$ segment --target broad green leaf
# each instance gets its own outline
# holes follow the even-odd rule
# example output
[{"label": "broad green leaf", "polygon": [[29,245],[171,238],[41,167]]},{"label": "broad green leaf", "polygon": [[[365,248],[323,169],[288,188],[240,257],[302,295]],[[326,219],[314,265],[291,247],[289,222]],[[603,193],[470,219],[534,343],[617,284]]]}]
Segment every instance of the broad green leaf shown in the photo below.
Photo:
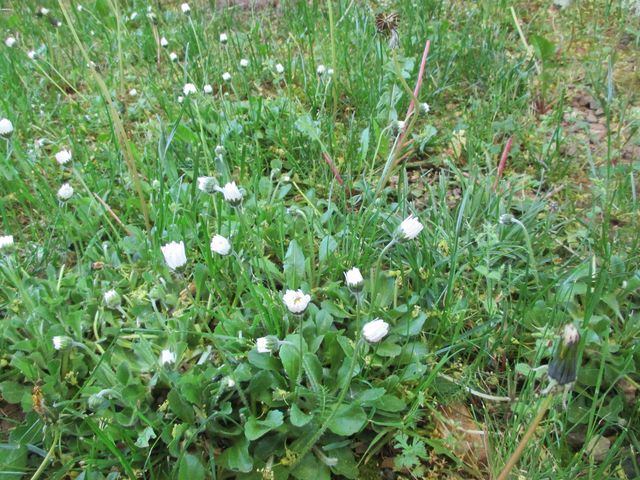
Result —
[{"label": "broad green leaf", "polygon": [[293,404],[290,410],[290,420],[293,425],[297,427],[301,427],[307,424],[313,417],[310,415],[303,413],[297,405]]},{"label": "broad green leaf", "polygon": [[285,256],[283,268],[287,284],[293,288],[294,286],[299,285],[300,281],[304,278],[305,268],[305,258],[302,250],[296,240],[292,240],[289,245],[288,249]]},{"label": "broad green leaf", "polygon": [[[300,369],[300,359],[298,335],[289,335],[287,338],[290,343],[283,343],[280,348],[279,352],[279,356],[285,371],[290,380],[295,382],[298,376]],[[296,336],[295,340],[292,339]]]},{"label": "broad green leaf", "polygon": [[221,466],[233,471],[250,472],[253,468],[253,462],[248,450],[249,442],[246,438],[240,438],[235,442],[233,446],[223,451],[218,461]]},{"label": "broad green leaf", "polygon": [[316,454],[310,453],[304,457],[292,472],[293,477],[300,480],[307,480],[311,479],[316,480],[330,480],[331,477],[329,468],[317,458]]},{"label": "broad green leaf", "polygon": [[392,329],[392,332],[404,336],[412,336],[420,334],[427,317],[424,312],[420,312],[415,318],[412,314],[408,314],[402,317]]},{"label": "broad green leaf", "polygon": [[278,410],[271,410],[269,412],[264,420],[258,420],[254,417],[250,417],[245,426],[245,437],[250,440],[255,440],[261,437],[268,432],[282,425],[283,423],[283,413]]},{"label": "broad green leaf", "polygon": [[178,480],[203,480],[206,475],[206,471],[200,459],[194,455],[187,453],[181,459],[178,475]]},{"label": "broad green leaf", "polygon": [[352,404],[350,405],[341,405],[338,409],[334,417],[329,424],[328,427],[333,433],[343,436],[350,436],[360,431],[365,425],[367,420],[367,416],[362,407],[356,404]]},{"label": "broad green leaf", "polygon": [[332,236],[328,235],[322,239],[320,244],[319,251],[319,259],[320,263],[324,263],[331,258],[333,253],[337,247],[337,242]]},{"label": "broad green leaf", "polygon": [[191,424],[195,421],[195,417],[192,406],[187,403],[180,395],[178,391],[174,390],[171,390],[168,395],[167,398],[171,411],[179,417],[183,421]]}]

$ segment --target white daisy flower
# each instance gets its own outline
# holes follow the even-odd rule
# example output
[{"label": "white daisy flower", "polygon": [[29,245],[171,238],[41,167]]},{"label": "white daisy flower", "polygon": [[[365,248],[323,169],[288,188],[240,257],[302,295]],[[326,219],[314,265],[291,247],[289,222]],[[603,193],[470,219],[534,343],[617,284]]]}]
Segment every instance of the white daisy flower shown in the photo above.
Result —
[{"label": "white daisy flower", "polygon": [[219,41],[224,44],[226,44],[228,41],[228,37],[226,33],[221,33],[219,37]]},{"label": "white daisy flower", "polygon": [[137,89],[133,88],[131,90],[130,88],[129,94],[132,98],[133,97],[137,96],[138,92]]},{"label": "white daisy flower", "polygon": [[239,63],[240,63],[240,67],[245,68],[249,66],[249,60],[244,58],[242,59],[241,59]]},{"label": "white daisy flower", "polygon": [[3,236],[0,236],[0,251],[6,250],[11,248],[14,244],[14,237],[11,235],[7,235]]},{"label": "white daisy flower", "polygon": [[228,72],[224,72],[222,75],[222,79],[226,82],[228,82],[230,81],[232,77],[230,73]]},{"label": "white daisy flower", "polygon": [[416,238],[420,233],[423,229],[424,225],[412,214],[404,220],[403,220],[398,229],[397,233],[401,240],[411,240]]},{"label": "white daisy flower", "polygon": [[183,14],[188,15],[189,15],[191,10],[189,4],[187,3],[182,3],[181,6],[181,10]]},{"label": "white daisy flower", "polygon": [[178,96],[177,98],[177,102],[181,104],[182,102],[183,104],[184,98],[183,96],[182,96]]},{"label": "white daisy flower", "polygon": [[176,354],[170,350],[168,349],[163,349],[161,352],[159,360],[160,365],[163,366],[170,364],[172,364],[176,362]]},{"label": "white daisy flower", "polygon": [[10,120],[6,118],[2,118],[1,120],[0,118],[0,136],[7,138],[11,136],[14,130],[13,124]]},{"label": "white daisy flower", "polygon": [[228,239],[221,235],[217,234],[211,239],[210,248],[212,252],[220,255],[225,256],[229,254],[231,250],[231,245]]},{"label": "white daisy flower", "polygon": [[174,62],[178,61],[178,55],[174,52],[170,52],[169,57],[172,62]]},{"label": "white daisy flower", "polygon": [[27,54],[27,55],[29,59],[34,60],[37,58],[37,54],[36,51],[32,50],[30,50]]},{"label": "white daisy flower", "polygon": [[161,47],[165,48],[167,47],[169,43],[167,39],[163,36],[162,38],[161,36],[160,43]]},{"label": "white daisy flower", "polygon": [[58,164],[62,166],[71,161],[72,157],[72,153],[71,151],[67,149],[63,149],[55,154],[55,158]]},{"label": "white daisy flower", "polygon": [[195,85],[191,83],[188,83],[184,85],[183,90],[184,96],[189,96],[189,95],[197,93],[197,89]]},{"label": "white daisy flower", "polygon": [[388,334],[389,330],[389,324],[382,320],[378,318],[365,324],[362,329],[362,334],[367,341],[371,343],[377,343]]},{"label": "white daisy flower", "polygon": [[58,198],[62,201],[65,201],[69,199],[73,196],[74,192],[74,191],[73,187],[68,183],[64,183],[60,188],[57,193]]},{"label": "white daisy flower", "polygon": [[284,66],[282,64],[278,63],[275,67],[277,73],[279,74],[283,74],[285,70]]},{"label": "white daisy flower", "polygon": [[17,41],[15,37],[11,36],[8,36],[5,41],[5,45],[10,48],[11,48],[15,45]]},{"label": "white daisy flower", "polygon": [[320,64],[317,68],[316,71],[319,76],[320,76],[324,75],[326,71],[326,67],[324,65]]},{"label": "white daisy flower", "polygon": [[173,241],[161,247],[161,251],[168,266],[171,270],[175,270],[185,265],[187,262],[184,243],[183,241],[177,242]]},{"label": "white daisy flower", "polygon": [[361,291],[364,285],[364,280],[362,275],[360,271],[357,267],[353,267],[353,268],[346,272],[345,273],[345,280],[348,287],[351,291],[356,293]]},{"label": "white daisy flower", "polygon": [[212,86],[210,84],[206,84],[205,86],[204,84],[203,90],[205,94],[212,94],[213,90]]},{"label": "white daisy flower", "polygon": [[121,302],[121,297],[114,288],[104,293],[103,300],[105,305],[109,308],[115,309],[120,306]]},{"label": "white daisy flower", "polygon": [[217,191],[222,193],[226,201],[230,203],[234,207],[239,205],[242,201],[243,195],[241,191],[237,186],[235,182],[228,182],[222,187],[216,187]]},{"label": "white daisy flower", "polygon": [[311,300],[311,296],[309,294],[305,294],[302,290],[287,290],[286,291],[283,297],[283,301],[285,305],[291,313],[298,314],[302,314],[307,308]]}]

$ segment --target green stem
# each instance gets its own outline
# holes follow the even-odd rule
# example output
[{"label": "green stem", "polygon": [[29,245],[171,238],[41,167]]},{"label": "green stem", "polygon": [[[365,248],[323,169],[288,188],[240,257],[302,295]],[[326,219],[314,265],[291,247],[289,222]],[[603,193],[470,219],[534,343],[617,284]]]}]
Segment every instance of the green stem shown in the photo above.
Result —
[{"label": "green stem", "polygon": [[327,0],[327,5],[329,18],[330,28],[331,51],[332,59],[332,66],[334,69],[334,75],[332,88],[333,100],[333,117],[335,118],[337,111],[337,106],[338,100],[337,93],[337,80],[338,70],[336,50],[335,33],[335,24],[334,22],[332,0]]},{"label": "green stem", "polygon": [[31,480],[37,480],[44,472],[49,463],[55,449],[55,447],[59,440],[60,434],[57,432],[54,438],[51,446],[49,450],[38,468],[31,478]]},{"label": "green stem", "polygon": [[530,237],[526,228],[524,224],[520,220],[513,218],[512,222],[518,225],[522,230],[524,234],[530,260],[534,273],[535,278],[537,283],[540,283],[537,269],[537,265]]}]

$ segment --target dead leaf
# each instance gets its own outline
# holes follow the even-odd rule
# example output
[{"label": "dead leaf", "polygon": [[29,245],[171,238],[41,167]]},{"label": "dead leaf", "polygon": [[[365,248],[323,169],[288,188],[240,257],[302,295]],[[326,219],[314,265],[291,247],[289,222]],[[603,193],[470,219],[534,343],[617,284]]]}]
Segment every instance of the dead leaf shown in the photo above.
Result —
[{"label": "dead leaf", "polygon": [[468,464],[478,466],[487,464],[488,453],[486,439],[486,430],[484,426],[475,421],[468,408],[463,402],[457,402],[444,406],[440,407],[441,416],[436,417],[436,431],[441,437],[446,445],[460,458]]}]

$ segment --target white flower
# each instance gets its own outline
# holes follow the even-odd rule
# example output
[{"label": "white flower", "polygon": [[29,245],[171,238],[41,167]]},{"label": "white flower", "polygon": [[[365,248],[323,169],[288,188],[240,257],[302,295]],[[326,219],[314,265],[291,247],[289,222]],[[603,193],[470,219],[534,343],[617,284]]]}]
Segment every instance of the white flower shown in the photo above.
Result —
[{"label": "white flower", "polygon": [[388,334],[389,330],[389,324],[384,321],[380,319],[376,319],[365,324],[362,329],[362,334],[367,341],[371,343],[377,343]]},{"label": "white flower", "polygon": [[227,387],[227,388],[231,388],[235,387],[236,383],[234,379],[228,376],[223,379]]},{"label": "white flower", "polygon": [[279,74],[283,74],[285,69],[284,70],[284,66],[282,64],[278,63],[275,67],[277,73]]},{"label": "white flower", "polygon": [[173,241],[161,247],[161,250],[168,266],[171,270],[175,270],[185,265],[187,262],[184,243],[183,241],[177,242]]},{"label": "white flower", "polygon": [[243,194],[237,186],[235,182],[229,182],[224,185],[224,187],[216,187],[216,190],[222,193],[225,200],[233,206],[238,206],[242,200]]},{"label": "white flower", "polygon": [[424,116],[428,114],[430,111],[430,106],[428,103],[424,102],[419,104],[419,113]]},{"label": "white flower", "polygon": [[213,89],[211,85],[210,84],[206,84],[205,86],[204,84],[203,90],[205,94],[211,94],[213,91]]},{"label": "white flower", "polygon": [[0,236],[0,251],[11,248],[14,244],[14,239],[12,235],[7,235],[5,236]]},{"label": "white flower", "polygon": [[564,326],[563,333],[563,341],[564,345],[572,345],[576,343],[580,340],[580,336],[578,331],[576,327],[572,324],[568,324]]},{"label": "white flower", "polygon": [[14,130],[13,124],[10,120],[6,118],[2,118],[1,120],[0,118],[0,136],[4,137],[6,138],[11,136]]},{"label": "white flower", "polygon": [[229,82],[231,79],[232,78],[230,73],[229,72],[225,72],[222,74],[222,78],[225,82]]},{"label": "white flower", "polygon": [[167,39],[163,36],[162,38],[161,36],[160,43],[161,47],[165,48],[167,47],[169,43]]},{"label": "white flower", "polygon": [[334,73],[334,69],[333,68],[329,68],[327,71],[327,75],[329,76],[333,76]]},{"label": "white flower", "polygon": [[105,305],[109,308],[116,308],[120,306],[121,302],[121,297],[114,288],[104,293],[103,300]]},{"label": "white flower", "polygon": [[270,353],[278,349],[279,343],[280,343],[277,337],[273,336],[267,336],[265,337],[261,337],[256,340],[256,350],[260,353]]},{"label": "white flower", "polygon": [[74,193],[74,189],[73,188],[69,183],[64,183],[60,188],[57,193],[58,198],[62,201],[65,201],[71,198]]},{"label": "white flower", "polygon": [[69,162],[72,158],[72,153],[71,151],[67,149],[63,149],[55,154],[55,158],[58,164],[60,165],[64,165]]},{"label": "white flower", "polygon": [[217,184],[217,180],[213,177],[207,176],[203,176],[197,178],[198,184],[198,189],[206,193],[213,193]]},{"label": "white flower", "polygon": [[45,7],[41,7],[38,13],[42,16],[47,16],[50,12],[50,10],[49,9]]},{"label": "white flower", "polygon": [[228,37],[226,33],[221,33],[219,37],[219,41],[224,44],[226,44],[228,40]]},{"label": "white flower", "polygon": [[228,255],[231,249],[231,245],[228,239],[221,235],[217,234],[212,239],[210,245],[211,250],[213,253],[217,253],[223,256]]},{"label": "white flower", "polygon": [[170,52],[169,57],[172,62],[176,62],[178,59],[178,55],[174,52]]},{"label": "white flower", "polygon": [[36,51],[32,50],[30,50],[27,54],[29,59],[34,60],[36,59],[37,55]]},{"label": "white flower", "polygon": [[318,66],[316,71],[319,76],[321,76],[326,72],[326,68],[323,64],[318,65]]},{"label": "white flower", "polygon": [[244,58],[242,59],[241,59],[239,63],[240,63],[240,67],[245,68],[249,66],[249,60]]},{"label": "white flower", "polygon": [[129,91],[129,95],[132,97],[138,96],[137,95],[138,93],[137,89],[133,88]]},{"label": "white flower", "polygon": [[189,5],[187,4],[189,3],[182,3],[181,6],[181,10],[183,14],[188,15],[189,15],[191,10]]},{"label": "white flower", "polygon": [[188,95],[193,94],[197,93],[197,89],[195,85],[191,83],[188,83],[184,85],[183,90],[184,96],[190,96]]},{"label": "white flower", "polygon": [[178,103],[183,103],[184,97],[182,96],[178,96],[177,99]]},{"label": "white flower", "polygon": [[138,13],[134,11],[131,15],[130,20],[134,21],[136,17],[137,19]]},{"label": "white flower", "polygon": [[161,352],[159,362],[161,366],[163,366],[169,364],[175,363],[176,359],[176,354],[170,350],[168,349],[163,349]]},{"label": "white flower", "polygon": [[309,294],[305,294],[302,290],[286,290],[282,300],[290,312],[296,314],[300,314],[304,312],[307,308],[311,300],[311,296]]},{"label": "white flower", "polygon": [[393,130],[396,134],[404,132],[406,125],[405,121],[401,120],[396,120],[392,125]]},{"label": "white flower", "polygon": [[80,3],[76,8],[78,12],[82,12],[83,11],[83,7]]},{"label": "white flower", "polygon": [[5,41],[5,45],[10,48],[11,48],[15,45],[17,41],[13,36],[8,36]]},{"label": "white flower", "polygon": [[403,220],[398,228],[398,234],[401,240],[411,240],[417,237],[423,229],[424,225],[412,214],[404,220]]},{"label": "white flower", "polygon": [[363,276],[360,271],[357,267],[353,267],[353,268],[346,272],[345,273],[345,280],[348,288],[354,292],[358,292],[362,289],[364,282]]},{"label": "white flower", "polygon": [[66,336],[53,336],[52,341],[53,345],[56,350],[63,350],[68,348],[72,345],[73,341],[70,337]]}]

